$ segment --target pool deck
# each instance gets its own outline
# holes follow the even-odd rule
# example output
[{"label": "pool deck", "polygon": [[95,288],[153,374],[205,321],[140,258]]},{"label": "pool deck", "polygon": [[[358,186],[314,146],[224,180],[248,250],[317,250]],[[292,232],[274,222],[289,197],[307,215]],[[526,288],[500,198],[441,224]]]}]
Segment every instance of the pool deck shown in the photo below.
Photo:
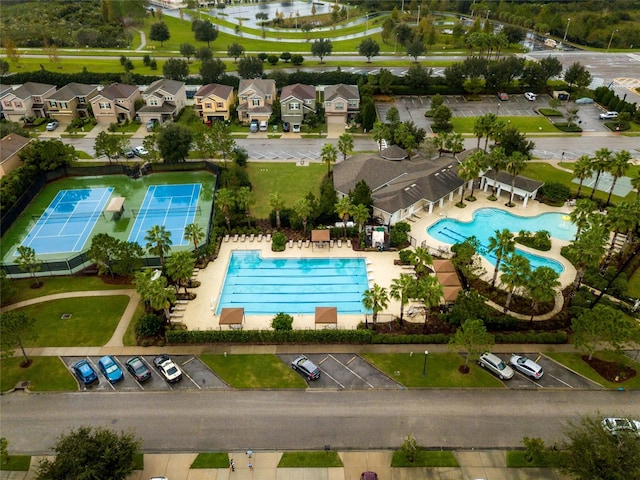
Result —
[{"label": "pool deck", "polygon": [[[334,247],[328,248],[306,247],[304,241],[300,248],[297,242],[282,252],[271,252],[271,242],[245,239],[235,241],[231,238],[222,242],[217,260],[198,272],[195,277],[202,285],[192,291],[198,294],[195,300],[189,301],[178,314],[174,321],[182,323],[190,330],[228,329],[228,326],[219,326],[219,317],[215,313],[231,255],[234,250],[259,250],[264,258],[353,258],[362,257],[366,258],[369,284],[375,283],[389,290],[393,279],[398,277],[403,273],[413,273],[409,268],[394,264],[394,260],[398,259],[398,252],[363,252],[355,251],[344,242],[340,248],[334,241]],[[497,201],[487,201],[488,194],[481,191],[475,191],[477,202],[467,202],[467,208],[459,208],[455,206],[456,198],[451,202],[447,202],[442,209],[434,209],[434,213],[421,212],[411,220],[411,236],[415,238],[418,246],[425,245],[433,252],[441,248],[448,252],[450,245],[435,240],[427,234],[427,228],[442,218],[451,218],[463,221],[470,221],[473,213],[476,209],[488,207],[504,209],[515,215],[532,216],[550,212],[570,212],[570,207],[560,209],[531,201],[525,209],[521,203],[511,209],[503,206],[508,198],[504,195]],[[560,248],[570,242],[552,239],[552,250],[541,254],[559,260],[564,266],[564,270],[559,279],[563,287],[574,281],[576,271],[573,266],[560,256]],[[243,326],[246,329],[269,329],[273,315],[246,315]],[[338,313],[338,329],[352,329],[365,320],[363,314],[345,315]],[[314,314],[294,314],[294,329],[316,329]],[[401,304],[397,301],[390,298],[388,308],[380,314],[399,315]],[[486,271],[485,277],[490,280],[495,267],[483,258],[482,263]],[[539,254],[541,253],[520,245],[517,248]],[[421,324],[423,318],[418,314],[413,320]],[[405,312],[411,306],[406,304]],[[326,328],[322,324],[317,329]]]}]

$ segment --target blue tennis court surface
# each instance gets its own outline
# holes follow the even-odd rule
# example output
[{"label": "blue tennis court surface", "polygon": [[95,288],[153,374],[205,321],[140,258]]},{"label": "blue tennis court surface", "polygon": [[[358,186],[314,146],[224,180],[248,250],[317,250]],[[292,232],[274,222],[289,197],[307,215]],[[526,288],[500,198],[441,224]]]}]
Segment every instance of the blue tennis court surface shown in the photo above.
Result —
[{"label": "blue tennis court surface", "polygon": [[22,244],[35,250],[36,254],[45,254],[69,252],[77,252],[82,249],[104,208],[114,188],[98,188],[61,190],[37,220],[35,225],[28,234]]},{"label": "blue tennis court surface", "polygon": [[157,225],[163,225],[171,234],[172,246],[188,245],[188,241],[184,239],[184,229],[186,225],[193,223],[196,215],[200,213],[198,202],[201,184],[180,184],[178,185],[156,185],[148,187],[146,194],[139,211],[134,211],[135,222],[128,238],[128,242],[136,242],[145,249],[146,245],[145,237],[149,229]]}]

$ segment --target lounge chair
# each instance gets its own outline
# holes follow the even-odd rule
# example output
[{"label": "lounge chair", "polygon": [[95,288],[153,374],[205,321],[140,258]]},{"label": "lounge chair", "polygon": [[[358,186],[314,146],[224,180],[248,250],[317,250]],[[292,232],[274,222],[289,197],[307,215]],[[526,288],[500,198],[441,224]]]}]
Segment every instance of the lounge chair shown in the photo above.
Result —
[{"label": "lounge chair", "polygon": [[241,243],[242,242],[245,242],[246,239],[246,235],[244,234],[242,234],[240,238]]},{"label": "lounge chair", "polygon": [[255,236],[253,235],[255,234],[252,234],[250,235],[248,240],[251,242],[253,242]]},{"label": "lounge chair", "polygon": [[329,243],[329,247],[332,248],[333,248],[334,244],[334,240],[332,238]]},{"label": "lounge chair", "polygon": [[346,246],[349,248],[353,247],[352,246],[351,241],[352,240],[348,239],[346,241]]},{"label": "lounge chair", "polygon": [[310,245],[310,241],[308,240],[307,241],[306,239],[305,246],[307,249]]},{"label": "lounge chair", "polygon": [[342,247],[342,240],[340,239],[337,240],[337,245],[338,247]]},{"label": "lounge chair", "polygon": [[271,240],[271,234],[267,234],[265,238],[266,242],[270,242]]},{"label": "lounge chair", "polygon": [[238,236],[239,238],[238,234],[235,234],[233,238],[233,241],[236,242],[238,241]]},{"label": "lounge chair", "polygon": [[302,240],[298,240],[298,247],[301,248],[302,248],[302,242],[303,244]]},{"label": "lounge chair", "polygon": [[228,242],[230,237],[228,234],[224,236],[224,242]]},{"label": "lounge chair", "polygon": [[288,243],[288,248],[292,248],[293,246],[293,240],[289,240]]},{"label": "lounge chair", "polygon": [[262,240],[263,235],[261,233],[259,234],[258,234],[257,238],[257,242],[261,242]]}]

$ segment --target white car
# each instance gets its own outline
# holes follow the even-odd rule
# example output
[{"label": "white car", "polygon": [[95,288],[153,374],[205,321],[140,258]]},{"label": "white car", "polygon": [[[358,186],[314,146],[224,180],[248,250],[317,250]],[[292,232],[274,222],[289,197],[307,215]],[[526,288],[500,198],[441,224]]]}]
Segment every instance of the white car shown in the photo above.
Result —
[{"label": "white car", "polygon": [[164,354],[154,358],[153,363],[163,376],[167,382],[172,383],[177,382],[182,379],[182,373],[179,368],[168,355]]},{"label": "white car", "polygon": [[618,116],[618,112],[614,111],[608,111],[604,113],[602,113],[599,115],[600,119],[603,120],[616,119]]},{"label": "white car", "polygon": [[535,93],[531,92],[525,92],[524,95],[525,98],[530,101],[534,101],[537,99],[537,95]]},{"label": "white car", "polygon": [[506,379],[510,379],[514,376],[514,372],[512,368],[507,365],[501,358],[492,353],[486,352],[480,356],[478,361],[478,365],[489,370],[498,376],[502,380]]},{"label": "white car", "polygon": [[608,417],[610,418],[604,418],[602,422],[603,428],[608,431],[613,435],[616,435],[620,432],[627,432],[636,436],[640,436],[640,421],[624,418]]},{"label": "white car", "polygon": [[136,156],[140,157],[149,153],[143,146],[133,147],[133,151]]},{"label": "white car", "polygon": [[543,370],[541,366],[532,360],[524,356],[514,354],[511,357],[509,362],[511,366],[520,372],[536,380],[540,379],[543,375]]}]

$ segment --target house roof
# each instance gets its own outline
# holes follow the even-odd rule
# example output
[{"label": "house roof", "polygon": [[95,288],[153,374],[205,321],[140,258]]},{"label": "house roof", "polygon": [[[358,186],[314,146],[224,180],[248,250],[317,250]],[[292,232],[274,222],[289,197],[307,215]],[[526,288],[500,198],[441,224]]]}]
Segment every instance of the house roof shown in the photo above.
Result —
[{"label": "house roof", "polygon": [[[520,176],[515,177],[514,187],[520,190],[530,193],[534,192],[541,187],[544,183],[526,177]],[[513,177],[512,175],[507,173],[503,171],[499,171],[496,177],[497,181],[506,185],[510,187]],[[488,174],[484,176],[492,180],[494,178],[493,174]]]},{"label": "house roof", "polygon": [[316,94],[315,86],[296,83],[296,84],[284,86],[281,92],[281,102],[283,103],[292,99],[305,100],[315,100]]},{"label": "house roof", "polygon": [[4,162],[13,156],[31,142],[31,139],[23,137],[20,135],[13,133],[11,133],[0,140],[0,163]]},{"label": "house roof", "polygon": [[392,145],[387,148],[382,150],[380,153],[380,155],[383,159],[388,160],[398,161],[406,159],[408,155],[406,150],[403,149],[397,145]]},{"label": "house roof", "polygon": [[346,161],[337,163],[334,167],[334,186],[338,192],[345,195],[354,190],[356,185],[359,181],[364,180],[371,189],[375,207],[385,212],[392,213],[410,206],[421,200],[436,202],[461,186],[463,182],[457,175],[458,160],[448,157],[441,157],[435,160],[427,159],[418,154],[410,160],[390,161],[380,157],[363,154],[351,157]]},{"label": "house roof", "polygon": [[140,89],[134,85],[122,84],[118,83],[114,83],[104,88],[100,93],[99,91],[99,96],[103,97],[110,100],[113,100],[125,98],[129,98],[136,93]]},{"label": "house roof", "polygon": [[201,97],[205,98],[208,97],[213,96],[224,99],[229,99],[234,90],[232,86],[218,84],[214,83],[209,83],[211,84],[204,85],[198,89],[195,95],[197,97]]},{"label": "house roof", "polygon": [[53,85],[31,82],[27,82],[14,90],[13,93],[17,98],[24,99],[28,98],[32,96],[36,96],[43,95],[57,88]]},{"label": "house roof", "polygon": [[47,99],[56,100],[69,100],[78,97],[84,97],[97,90],[95,86],[83,84],[73,82],[64,86],[52,94],[47,97]]},{"label": "house roof", "polygon": [[324,90],[324,101],[332,101],[341,98],[346,100],[353,99],[359,99],[359,91],[357,85],[335,84],[337,85],[327,85]]},{"label": "house roof", "polygon": [[266,97],[267,94],[271,94],[275,98],[276,88],[275,80],[271,79],[243,79],[239,81],[238,95],[246,95],[252,92],[256,95],[262,98]]},{"label": "house roof", "polygon": [[149,96],[161,91],[162,92],[175,95],[183,88],[185,84],[184,82],[167,79],[159,79],[152,83],[143,93],[144,96]]}]

